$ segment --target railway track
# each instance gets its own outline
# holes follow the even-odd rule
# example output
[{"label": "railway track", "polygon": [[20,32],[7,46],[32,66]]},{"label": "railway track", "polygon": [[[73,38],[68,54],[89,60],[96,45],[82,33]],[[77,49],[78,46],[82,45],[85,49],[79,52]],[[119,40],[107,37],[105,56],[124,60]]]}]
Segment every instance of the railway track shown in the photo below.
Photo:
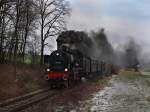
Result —
[{"label": "railway track", "polygon": [[[34,92],[31,94],[29,94],[15,98],[16,99],[10,99],[4,102],[0,103],[0,112],[19,112],[26,109],[27,108],[35,105],[49,98],[49,99],[59,95],[67,90],[69,92],[74,91],[72,90],[76,89],[77,86],[76,86],[72,84],[68,90],[68,88],[64,89],[65,88],[61,89],[52,89],[54,90],[50,89],[41,90],[39,91],[34,93]],[[72,89],[70,88],[75,87]]]},{"label": "railway track", "polygon": [[[33,105],[38,103],[39,102],[44,100],[48,98],[54,97],[54,96],[58,95],[58,90],[50,90],[49,88],[49,90],[37,93],[38,94],[30,95],[29,97],[25,96],[19,99],[18,97],[17,99],[13,101],[9,101],[9,102],[7,101],[3,103],[0,104],[0,112],[18,112],[27,108]],[[60,90],[59,91],[60,93]]]},{"label": "railway track", "polygon": [[[47,89],[40,91],[30,94],[25,95],[20,97],[15,98],[15,100],[13,100],[11,99],[2,103],[0,103],[0,112],[19,112],[26,109],[39,103],[42,101],[43,101],[49,98],[49,99],[54,98],[61,94],[62,93],[68,91],[66,92],[70,92],[77,88],[78,86],[73,85],[69,87],[69,90],[68,88],[56,89]],[[75,87],[72,89],[70,88]]]}]

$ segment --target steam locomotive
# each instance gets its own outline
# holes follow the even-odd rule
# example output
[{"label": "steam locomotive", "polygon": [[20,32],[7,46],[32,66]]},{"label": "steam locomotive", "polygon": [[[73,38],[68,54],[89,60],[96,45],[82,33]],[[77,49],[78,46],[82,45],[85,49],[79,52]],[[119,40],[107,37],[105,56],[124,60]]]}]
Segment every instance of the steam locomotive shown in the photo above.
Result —
[{"label": "steam locomotive", "polygon": [[46,78],[48,81],[51,87],[54,85],[63,85],[67,87],[74,81],[79,81],[84,77],[92,77],[95,75],[93,74],[102,75],[109,75],[113,73],[113,66],[112,64],[108,64],[104,62],[96,60],[94,60],[89,57],[84,55],[78,50],[74,50],[67,48],[69,47],[63,46],[61,48],[51,53],[51,54],[48,59],[48,66],[46,69]]}]

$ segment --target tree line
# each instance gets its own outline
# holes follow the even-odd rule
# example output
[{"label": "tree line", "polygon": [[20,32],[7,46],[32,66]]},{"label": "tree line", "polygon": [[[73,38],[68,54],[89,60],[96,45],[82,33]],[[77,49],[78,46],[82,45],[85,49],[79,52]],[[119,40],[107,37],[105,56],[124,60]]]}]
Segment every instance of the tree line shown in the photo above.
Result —
[{"label": "tree line", "polygon": [[19,61],[24,62],[25,60],[25,55],[29,53],[33,56],[39,53],[40,57],[40,64],[43,64],[43,60],[44,50],[47,45],[49,45],[48,39],[56,36],[66,29],[66,24],[65,17],[69,15],[70,13],[70,8],[69,3],[65,0],[0,0],[0,63],[11,62],[15,64]]}]

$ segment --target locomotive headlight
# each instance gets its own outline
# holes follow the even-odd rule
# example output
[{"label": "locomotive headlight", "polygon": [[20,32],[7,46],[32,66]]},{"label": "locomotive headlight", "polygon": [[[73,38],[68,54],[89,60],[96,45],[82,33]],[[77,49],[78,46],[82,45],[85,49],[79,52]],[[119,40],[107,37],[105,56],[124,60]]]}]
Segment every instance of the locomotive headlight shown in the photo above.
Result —
[{"label": "locomotive headlight", "polygon": [[67,72],[68,72],[68,69],[66,67],[64,71]]},{"label": "locomotive headlight", "polygon": [[46,71],[49,72],[50,72],[50,69],[48,67]]},{"label": "locomotive headlight", "polygon": [[58,56],[61,54],[57,53],[55,54]]}]

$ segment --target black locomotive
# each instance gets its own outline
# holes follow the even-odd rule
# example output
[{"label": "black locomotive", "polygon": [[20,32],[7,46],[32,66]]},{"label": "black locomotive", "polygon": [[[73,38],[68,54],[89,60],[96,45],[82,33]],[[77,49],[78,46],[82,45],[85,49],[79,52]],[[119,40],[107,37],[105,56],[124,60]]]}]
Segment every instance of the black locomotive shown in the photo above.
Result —
[{"label": "black locomotive", "polygon": [[[46,70],[47,76],[46,74],[46,79],[49,81],[50,85],[54,85],[61,84],[65,85],[68,87],[70,83],[74,82],[79,81],[83,78],[81,77],[86,77],[90,78],[95,76],[95,74],[100,75],[109,75],[116,72],[116,68],[114,65],[106,63],[107,62],[95,60],[90,57],[92,55],[87,52],[90,51],[88,52],[92,51],[90,49],[92,41],[92,40],[88,38],[88,34],[87,36],[84,32],[74,31],[65,31],[60,34],[57,39],[57,50],[51,53],[51,55],[47,57],[48,66]],[[87,44],[89,44],[88,48],[87,45]],[[85,48],[85,44],[86,42],[86,46]],[[83,43],[84,41],[84,45]]]},{"label": "black locomotive", "polygon": [[48,60],[49,64],[48,68],[46,69],[47,75],[47,79],[52,87],[54,85],[62,84],[68,87],[71,82],[73,81],[77,81],[81,80],[82,77],[91,77],[94,73],[100,75],[107,75],[112,74],[113,71],[112,70],[113,66],[110,64],[106,64],[105,62],[101,62],[96,60],[93,60],[89,57],[85,56],[78,50],[72,50],[67,47],[63,46],[61,48],[51,53],[51,54]]}]

